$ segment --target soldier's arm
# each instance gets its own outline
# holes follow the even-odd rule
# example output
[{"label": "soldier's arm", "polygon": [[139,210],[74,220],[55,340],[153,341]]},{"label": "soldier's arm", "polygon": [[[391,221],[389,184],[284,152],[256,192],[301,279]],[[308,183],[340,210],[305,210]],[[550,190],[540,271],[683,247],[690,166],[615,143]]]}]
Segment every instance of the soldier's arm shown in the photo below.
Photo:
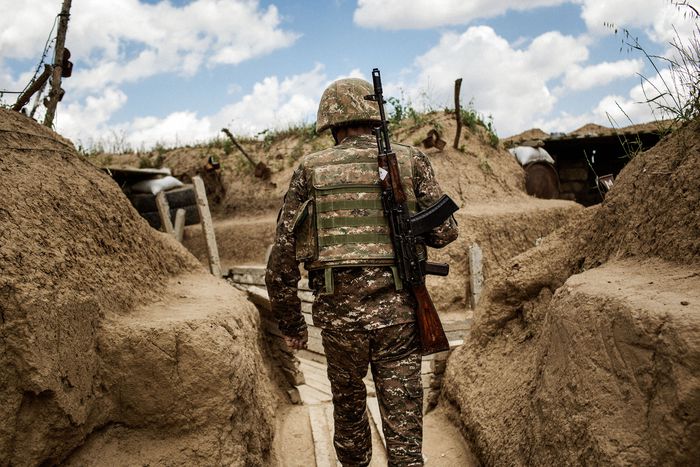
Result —
[{"label": "soldier's arm", "polygon": [[[435,177],[434,171],[428,157],[420,151],[414,149],[413,157],[414,173],[414,190],[417,200],[420,209],[424,209],[435,203],[443,194],[443,193]],[[434,248],[440,248],[445,246],[455,240],[458,235],[458,226],[452,215],[443,224],[432,230],[429,234],[425,235],[425,240],[427,245]]]},{"label": "soldier's arm", "polygon": [[298,209],[307,198],[307,190],[304,178],[304,172],[301,168],[297,168],[292,177],[289,188],[285,196],[283,206],[278,217],[275,240],[269,257],[265,279],[273,313],[279,321],[279,327],[283,334],[290,337],[305,340],[306,332],[306,325],[301,310],[301,302],[297,294],[297,286],[300,279],[299,264],[295,257],[295,239],[293,229],[293,222]]}]

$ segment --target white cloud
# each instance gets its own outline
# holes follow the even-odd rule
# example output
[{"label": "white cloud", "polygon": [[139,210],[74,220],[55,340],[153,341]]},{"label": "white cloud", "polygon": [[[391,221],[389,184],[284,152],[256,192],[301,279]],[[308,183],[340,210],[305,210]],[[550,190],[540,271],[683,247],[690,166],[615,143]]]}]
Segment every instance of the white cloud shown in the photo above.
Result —
[{"label": "white cloud", "polygon": [[210,119],[206,117],[200,118],[195,112],[187,111],[174,112],[162,118],[150,116],[136,118],[129,122],[115,123],[111,122],[114,113],[120,110],[127,102],[127,96],[120,89],[108,88],[99,94],[89,96],[82,102],[74,102],[59,110],[56,125],[59,132],[81,146],[90,147],[100,145],[107,150],[114,151],[152,147],[156,144],[172,145],[197,142],[212,138],[218,130],[213,129]]},{"label": "white cloud", "polygon": [[643,81],[631,89],[627,97],[615,96],[608,96],[602,99],[595,108],[594,112],[600,115],[608,115],[623,126],[627,124],[647,122],[652,120],[668,118],[673,115],[662,107],[677,108],[685,102],[687,98],[684,88],[676,87],[676,81],[670,70],[661,70],[660,74]]},{"label": "white cloud", "polygon": [[622,60],[614,62],[603,62],[583,67],[575,64],[567,71],[564,81],[564,86],[570,90],[578,91],[585,90],[600,86],[604,86],[615,80],[632,77],[642,72],[644,65],[643,60],[637,59],[635,60]]},{"label": "white cloud", "polygon": [[[238,63],[291,45],[298,38],[297,34],[281,29],[281,18],[275,5],[261,7],[259,0],[196,0],[183,6],[175,6],[167,1],[151,4],[142,3],[138,0],[121,0],[117,2],[107,2],[99,0],[73,0],[66,46],[70,48],[76,65],[73,77],[65,83],[68,92],[93,92],[106,86],[135,81],[162,73],[194,74],[203,66]],[[10,58],[21,59],[38,58],[60,5],[46,0],[34,0],[22,2],[0,0],[0,11],[13,12],[0,17],[0,61]]]},{"label": "white cloud", "polygon": [[590,32],[598,34],[610,34],[614,31],[607,24],[613,24],[619,28],[639,28],[645,31],[648,37],[656,43],[667,43],[675,37],[674,26],[682,37],[689,37],[696,23],[686,14],[688,10],[676,6],[665,0],[618,0],[612,1],[590,0],[582,0],[582,16]]},{"label": "white cloud", "polygon": [[684,101],[683,92],[678,93],[674,87],[674,79],[669,70],[662,70],[660,75],[655,76],[648,81],[643,81],[631,88],[627,95],[608,95],[604,97],[589,111],[577,115],[565,113],[549,118],[541,118],[535,121],[533,126],[538,127],[548,132],[569,132],[589,122],[607,126],[619,127],[669,118],[670,114],[662,110],[652,102],[651,106],[647,101],[654,99],[658,103],[672,107],[676,105],[668,96],[657,96],[669,92],[669,87],[677,97],[679,103]]},{"label": "white cloud", "polygon": [[147,117],[138,118],[128,124],[125,134],[132,147],[148,147],[158,143],[168,146],[188,144],[205,141],[212,138],[216,133],[208,117],[199,118],[195,112],[187,111],[180,111],[169,114],[165,118]]},{"label": "white cloud", "polygon": [[389,29],[419,29],[450,25],[465,24],[474,19],[493,17],[504,13],[509,10],[526,10],[544,6],[551,6],[566,3],[567,0],[422,0],[358,0],[358,6],[354,13],[354,21],[357,25],[365,27]]},{"label": "white cloud", "polygon": [[73,102],[59,108],[56,119],[56,124],[58,131],[75,142],[85,146],[112,136],[106,125],[113,114],[123,107],[127,100],[127,95],[120,90],[113,88],[106,88],[98,95],[90,95],[82,102]]},{"label": "white cloud", "polygon": [[531,126],[532,121],[552,110],[556,102],[556,98],[549,89],[550,82],[562,77],[566,71],[588,59],[588,50],[583,39],[579,39],[556,32],[549,32],[536,37],[526,49],[515,49],[492,29],[485,26],[471,27],[461,34],[445,33],[438,44],[425,54],[417,58],[418,77],[415,84],[405,87],[414,103],[422,90],[431,89],[433,105],[451,105],[454,80],[462,76],[462,98],[465,103],[473,97],[478,111],[494,117],[494,122],[499,134],[511,134]]},{"label": "white cloud", "polygon": [[[205,141],[217,136],[223,126],[237,134],[254,135],[265,129],[284,129],[292,125],[314,122],[321,93],[330,82],[324,72],[324,66],[317,64],[307,72],[287,77],[268,76],[254,85],[251,92],[238,100],[228,104],[215,114],[202,116],[192,111],[177,111],[163,117],[148,116],[136,118],[128,122],[116,123],[112,121],[113,114],[121,109],[127,101],[127,96],[119,89],[109,88],[88,97],[81,103],[74,102],[60,109],[57,120],[58,131],[83,146],[101,144],[108,147],[130,147],[135,149],[151,147],[156,144],[172,145]],[[363,77],[357,68],[347,74],[337,77]]]},{"label": "white cloud", "polygon": [[319,99],[327,81],[322,65],[318,64],[308,72],[285,78],[281,80],[276,76],[270,76],[255,84],[251,93],[234,103],[225,106],[213,119],[218,125],[230,127],[236,133],[251,135],[269,128],[282,128],[301,123],[314,121]]}]

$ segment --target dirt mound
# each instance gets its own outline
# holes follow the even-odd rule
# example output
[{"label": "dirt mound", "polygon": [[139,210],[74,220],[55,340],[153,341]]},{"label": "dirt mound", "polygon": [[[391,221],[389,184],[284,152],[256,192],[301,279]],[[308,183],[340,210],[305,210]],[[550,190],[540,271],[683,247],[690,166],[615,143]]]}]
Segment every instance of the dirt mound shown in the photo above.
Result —
[{"label": "dirt mound", "polygon": [[469,262],[469,249],[472,244],[478,244],[483,253],[483,276],[487,283],[501,271],[509,268],[511,258],[535,246],[545,236],[568,222],[572,216],[582,209],[581,205],[568,201],[512,198],[493,202],[466,203],[455,216],[459,226],[460,232],[457,240],[443,249],[430,251],[430,261],[445,262],[450,263],[450,274],[446,277],[428,276],[427,281],[433,299],[442,315],[451,314],[462,319],[466,310],[470,307],[469,297],[471,292]]},{"label": "dirt mound", "polygon": [[587,136],[591,136],[605,134],[611,132],[611,129],[597,124],[592,123],[588,123],[577,129],[567,134],[569,136],[578,136],[582,137]]},{"label": "dirt mound", "polygon": [[[270,180],[255,178],[252,167],[240,152],[223,137],[205,146],[153,151],[147,154],[101,155],[95,157],[95,164],[122,167],[144,165],[170,167],[175,176],[185,179],[199,173],[211,155],[221,162],[220,182],[214,181],[208,185],[223,183],[225,194],[219,204],[210,198],[215,213],[222,217],[234,214],[238,216],[259,216],[263,214],[275,214],[280,207],[294,169],[302,156],[333,145],[329,132],[317,136],[310,127],[281,132],[259,140],[240,138],[239,143],[254,160],[263,162],[273,171]],[[463,128],[458,150],[452,148],[452,142],[457,127],[452,112],[432,112],[417,117],[405,119],[392,132],[392,141],[419,146],[430,130],[435,129],[450,143],[443,151],[432,148],[426,150],[445,190],[459,203],[471,201],[524,196],[524,173],[512,156],[501,147],[494,144],[483,127]]]},{"label": "dirt mound", "polygon": [[700,216],[696,208],[700,199],[700,122],[696,121],[673,134],[648,152],[639,155],[626,166],[603,204],[578,213],[572,222],[542,241],[540,245],[511,260],[489,283],[468,343],[452,355],[444,384],[446,400],[457,409],[466,435],[473,441],[483,460],[492,464],[565,464],[569,463],[624,464],[688,463],[699,456],[696,442],[700,420],[700,370],[698,366],[700,315]]},{"label": "dirt mound", "polygon": [[[0,109],[0,250],[0,400],[0,464],[27,465],[59,462],[97,428],[126,421],[122,415],[132,409],[136,412],[143,400],[128,406],[120,384],[110,382],[119,359],[136,350],[140,341],[128,346],[130,332],[124,332],[123,340],[115,338],[110,345],[104,345],[110,320],[128,319],[137,304],[149,303],[165,292],[168,280],[186,270],[203,272],[200,264],[176,241],[151,229],[132,207],[115,183],[76,153],[71,143],[19,113]],[[231,291],[241,302],[229,299],[228,315],[237,307],[243,322],[229,321],[231,346],[222,366],[227,374],[200,375],[201,359],[217,352],[214,348],[194,354],[190,365],[205,384],[237,384],[238,377],[249,377],[243,364],[261,366],[256,338],[238,338],[241,329],[255,334],[254,311],[237,292]],[[267,420],[256,405],[267,401],[260,394],[238,395],[235,404],[241,411],[254,413],[263,429]],[[201,396],[191,397],[181,391],[166,409],[172,414],[182,412],[190,401],[201,401]],[[166,419],[162,423],[152,417],[132,418],[127,421],[133,426],[169,426],[175,423]],[[126,384],[138,372],[124,363],[119,383]],[[266,441],[264,433],[252,441],[260,444],[250,459],[263,455]],[[162,384],[152,371],[142,382],[155,390]],[[264,378],[253,382],[262,392],[269,391]],[[180,326],[181,341],[186,340],[191,326]],[[181,431],[193,428],[191,422],[178,420]],[[233,350],[241,353],[241,361],[231,358]],[[186,381],[181,367],[179,377]]]},{"label": "dirt mound", "polygon": [[549,138],[550,134],[538,128],[532,128],[534,129],[527,130],[521,133],[505,138],[504,138],[503,142],[506,147],[512,147],[527,143],[531,143],[537,141]]},{"label": "dirt mound", "polygon": [[269,368],[262,361],[258,313],[242,294],[224,282],[203,274],[191,274],[171,279],[163,299],[153,304],[139,307],[128,315],[111,317],[104,322],[98,340],[101,359],[101,383],[109,394],[119,394],[118,404],[112,408],[111,421],[69,457],[69,465],[93,464],[104,457],[103,450],[115,451],[107,464],[127,465],[152,463],[174,465],[265,465],[273,437],[273,410],[277,402],[270,389]]}]

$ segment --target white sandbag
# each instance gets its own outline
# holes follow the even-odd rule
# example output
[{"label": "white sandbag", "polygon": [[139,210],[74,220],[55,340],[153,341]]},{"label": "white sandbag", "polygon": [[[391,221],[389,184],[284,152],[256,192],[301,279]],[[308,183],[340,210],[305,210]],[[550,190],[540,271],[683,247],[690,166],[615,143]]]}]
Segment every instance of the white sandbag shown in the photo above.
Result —
[{"label": "white sandbag", "polygon": [[161,191],[166,191],[175,188],[183,186],[183,183],[173,176],[168,176],[160,178],[144,180],[136,183],[131,186],[132,191],[140,193],[150,193],[155,195]]},{"label": "white sandbag", "polygon": [[552,164],[556,163],[546,150],[542,148],[536,148],[528,146],[518,146],[509,150],[509,152],[515,156],[519,163],[523,166],[533,162],[542,161]]}]

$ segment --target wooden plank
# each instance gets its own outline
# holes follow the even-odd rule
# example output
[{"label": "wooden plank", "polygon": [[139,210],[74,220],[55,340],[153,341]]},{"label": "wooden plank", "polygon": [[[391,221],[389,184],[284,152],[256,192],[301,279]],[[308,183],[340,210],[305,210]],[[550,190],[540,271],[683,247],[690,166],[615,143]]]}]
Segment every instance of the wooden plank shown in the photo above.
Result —
[{"label": "wooden plank", "polygon": [[302,301],[309,303],[313,303],[314,299],[313,293],[309,291],[300,290],[299,289],[297,294]]},{"label": "wooden plank", "polygon": [[298,358],[323,364],[325,366],[327,361],[325,355],[314,352],[307,350],[301,350],[297,353]]},{"label": "wooden plank", "polygon": [[200,176],[194,176],[192,180],[194,185],[197,206],[200,218],[208,254],[208,258],[211,272],[215,277],[222,277],[221,265],[212,220],[205,189],[204,184]]},{"label": "wooden plank", "polygon": [[302,385],[306,383],[304,375],[301,371],[294,371],[287,368],[283,366],[280,367],[285,377],[290,384],[297,387]]},{"label": "wooden plank", "polygon": [[382,427],[382,423],[378,401],[377,397],[367,397],[367,406],[373,422],[382,441],[383,446],[386,450],[386,442],[383,431]]},{"label": "wooden plank", "polygon": [[308,366],[315,368],[324,372],[327,374],[327,365],[324,356],[323,361],[321,361],[308,359],[303,356],[300,351],[299,359],[302,367]]},{"label": "wooden plank", "polygon": [[316,338],[310,335],[309,337],[307,346],[310,351],[320,354],[324,354],[324,351],[321,340],[320,338]]},{"label": "wooden plank", "polygon": [[316,463],[316,467],[336,467],[331,462],[331,453],[329,448],[331,444],[329,436],[329,430],[325,413],[325,407],[322,405],[311,405],[309,408],[309,416],[314,444]]},{"label": "wooden plank", "polygon": [[478,303],[482,290],[484,279],[483,275],[482,262],[483,258],[482,251],[478,244],[474,243],[469,247],[469,259],[470,281],[470,300],[471,308],[475,309]]},{"label": "wooden plank", "polygon": [[303,403],[308,405],[313,404],[317,404],[325,402],[329,402],[333,399],[331,396],[324,392],[305,384],[297,387],[301,396]]},{"label": "wooden plank", "polygon": [[342,464],[338,461],[336,452],[334,446],[334,408],[333,404],[326,404],[325,414],[326,414],[327,423],[331,445],[330,452],[331,450],[331,464],[334,466],[342,467]]},{"label": "wooden plank", "polygon": [[160,219],[161,219],[161,227],[165,232],[169,234],[174,235],[174,230],[170,216],[170,210],[168,202],[164,191],[160,191],[156,196],[156,204]]},{"label": "wooden plank", "polygon": [[256,275],[264,277],[266,270],[266,265],[247,265],[245,266],[234,266],[230,268],[230,272],[234,274],[245,274]]},{"label": "wooden plank", "polygon": [[326,382],[326,383],[316,378],[312,377],[308,377],[307,378],[305,374],[305,384],[323,393],[328,395],[328,397],[332,399],[332,392],[330,384]]},{"label": "wooden plank", "polygon": [[180,208],[176,210],[174,228],[174,236],[178,242],[182,243],[184,231],[185,223],[185,219],[186,211]]},{"label": "wooden plank", "polygon": [[258,305],[270,311],[271,307],[269,296],[266,289],[260,287],[252,286],[247,288],[248,299],[256,305]]}]

